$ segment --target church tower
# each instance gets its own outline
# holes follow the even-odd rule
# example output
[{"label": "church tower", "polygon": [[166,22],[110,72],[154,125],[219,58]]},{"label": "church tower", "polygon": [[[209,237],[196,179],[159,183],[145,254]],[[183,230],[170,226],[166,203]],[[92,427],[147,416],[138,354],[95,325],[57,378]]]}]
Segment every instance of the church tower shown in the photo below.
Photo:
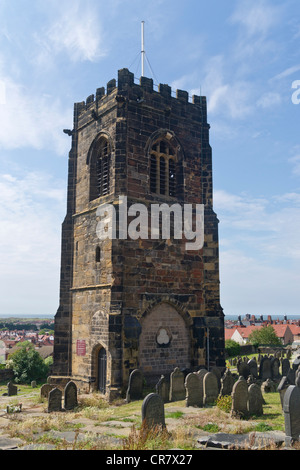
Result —
[{"label": "church tower", "polygon": [[[54,382],[74,380],[82,391],[98,390],[108,397],[114,397],[126,390],[130,372],[138,367],[150,382],[173,371],[176,366],[189,372],[213,365],[221,368],[225,367],[224,344],[224,317],[219,298],[219,267],[218,220],[213,210],[212,161],[205,97],[194,96],[190,102],[187,91],[177,90],[175,97],[169,86],[161,84],[155,89],[152,80],[143,76],[137,84],[131,71],[123,69],[118,72],[118,80],[112,79],[105,88],[100,88],[84,102],[74,105],[74,126],[72,131],[65,131],[73,138],[69,158],[67,213],[62,228],[62,246],[60,292],[60,305],[55,317],[55,339],[52,378]],[[163,238],[160,231],[151,231],[152,209],[186,208],[204,208],[204,243],[197,247],[188,244],[187,236],[175,237],[176,220],[170,216],[170,234]],[[147,227],[137,224],[138,216],[145,212],[149,215]],[[136,230],[129,236],[130,223]],[[161,227],[166,213],[159,218]]]}]

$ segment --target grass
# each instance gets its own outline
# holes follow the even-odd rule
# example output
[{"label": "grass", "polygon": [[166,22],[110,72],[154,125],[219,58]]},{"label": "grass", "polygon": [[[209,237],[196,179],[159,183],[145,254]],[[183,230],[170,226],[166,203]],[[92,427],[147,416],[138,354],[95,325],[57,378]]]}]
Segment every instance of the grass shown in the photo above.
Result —
[{"label": "grass", "polygon": [[[261,432],[272,430],[284,431],[284,419],[281,406],[279,393],[264,394],[265,403],[263,416],[253,416],[246,420],[232,419],[226,405],[223,410],[216,406],[194,409],[189,414],[189,408],[185,408],[185,401],[165,404],[165,414],[167,429],[146,429],[141,422],[141,411],[142,401],[127,403],[123,401],[116,402],[110,405],[97,394],[79,396],[79,405],[73,412],[28,415],[24,412],[7,415],[7,425],[4,430],[3,425],[0,431],[14,437],[19,437],[29,444],[34,442],[42,445],[51,444],[57,449],[73,448],[78,449],[125,449],[129,450],[142,449],[150,449],[165,450],[175,448],[189,450],[194,448],[197,441],[197,436],[203,431],[211,433],[222,432],[238,434],[254,431]],[[19,386],[18,395],[0,406],[4,410],[7,403],[12,405],[23,402],[23,410],[30,403],[36,406],[39,401],[39,389],[33,389],[29,386]],[[74,431],[77,437],[80,430],[80,438],[84,435],[85,439],[75,439],[73,444],[68,443],[49,431]],[[118,422],[113,426],[115,420],[127,424],[123,430]],[[88,430],[91,423],[94,427],[93,436]],[[47,404],[45,399],[41,405],[46,412]],[[7,389],[3,385],[0,389],[0,395]],[[101,436],[97,438],[97,427]]]}]

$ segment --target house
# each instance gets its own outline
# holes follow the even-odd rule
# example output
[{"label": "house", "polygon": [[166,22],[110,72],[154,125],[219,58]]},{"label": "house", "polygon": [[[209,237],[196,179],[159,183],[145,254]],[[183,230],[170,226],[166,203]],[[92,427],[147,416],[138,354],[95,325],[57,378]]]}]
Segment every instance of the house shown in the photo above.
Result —
[{"label": "house", "polygon": [[[253,331],[261,329],[265,325],[251,325],[244,327],[238,327],[231,329],[225,328],[225,340],[231,339],[242,345],[247,343],[250,335]],[[283,345],[291,344],[294,340],[294,335],[291,329],[292,325],[282,324],[272,324],[272,328],[273,327],[277,336],[281,341]],[[298,333],[300,336],[300,327],[299,327]]]}]

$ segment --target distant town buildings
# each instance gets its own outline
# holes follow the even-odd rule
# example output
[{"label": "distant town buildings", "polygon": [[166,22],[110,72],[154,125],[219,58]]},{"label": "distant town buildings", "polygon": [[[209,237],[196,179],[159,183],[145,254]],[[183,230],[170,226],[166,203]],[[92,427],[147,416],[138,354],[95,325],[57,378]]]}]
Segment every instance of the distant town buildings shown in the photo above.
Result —
[{"label": "distant town buildings", "polygon": [[44,359],[54,354],[53,353],[54,336],[46,334],[39,334],[35,332],[23,330],[14,330],[6,330],[0,331],[0,341],[4,342],[5,350],[5,360],[7,360],[8,356],[14,352],[20,342],[29,341],[33,344],[43,358]]},{"label": "distant town buildings", "polygon": [[275,333],[282,343],[284,345],[300,342],[300,320],[288,320],[286,315],[283,320],[273,320],[269,314],[265,320],[263,316],[255,317],[255,315],[246,315],[242,320],[240,315],[237,320],[225,320],[225,341],[231,339],[242,345],[247,343],[250,335],[254,330],[260,329],[265,326],[271,325],[274,329]]}]

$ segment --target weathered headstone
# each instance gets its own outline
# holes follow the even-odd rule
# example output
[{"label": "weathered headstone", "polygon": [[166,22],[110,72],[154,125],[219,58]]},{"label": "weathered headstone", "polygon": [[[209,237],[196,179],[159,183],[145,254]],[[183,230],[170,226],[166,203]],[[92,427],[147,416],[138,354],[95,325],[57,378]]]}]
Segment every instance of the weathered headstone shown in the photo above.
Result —
[{"label": "weathered headstone", "polygon": [[77,388],[76,384],[72,381],[69,381],[66,385],[64,391],[64,406],[65,410],[71,410],[75,408],[78,404],[77,395]]},{"label": "weathered headstone", "polygon": [[55,386],[48,383],[47,383],[43,385],[42,386],[40,390],[40,397],[43,398],[48,398],[49,393]]},{"label": "weathered headstone", "polygon": [[287,376],[290,369],[290,363],[289,359],[285,358],[282,361],[281,366],[282,376]]},{"label": "weathered headstone", "polygon": [[221,383],[220,396],[222,396],[231,395],[233,386],[234,384],[234,379],[230,369],[227,369],[221,379]]},{"label": "weathered headstone", "polygon": [[164,403],[167,403],[169,400],[169,383],[166,379],[165,376],[162,375],[157,384],[156,385],[156,392],[162,399]]},{"label": "weathered headstone", "polygon": [[218,397],[219,391],[218,383],[216,375],[212,372],[206,372],[208,373],[204,375],[203,384],[203,404],[205,405],[214,404]]},{"label": "weathered headstone", "polygon": [[220,392],[221,383],[221,379],[222,375],[220,369],[218,367],[214,366],[212,367],[211,367],[210,371],[214,373],[216,375],[218,383],[218,388]]},{"label": "weathered headstone", "polygon": [[248,388],[246,380],[241,376],[240,376],[237,382],[234,384],[232,394],[232,402],[231,415],[232,417],[241,418],[247,416],[248,412]]},{"label": "weathered headstone", "polygon": [[254,383],[253,382],[248,389],[248,411],[249,415],[261,416],[263,413],[263,405],[264,401],[261,389],[258,384]]},{"label": "weathered headstone", "polygon": [[290,384],[286,376],[283,376],[278,386],[277,391],[278,391],[280,395],[281,405],[283,408],[284,396],[286,391]]},{"label": "weathered headstone", "polygon": [[299,441],[300,431],[300,388],[295,385],[290,385],[287,389],[284,396],[283,405],[283,409],[285,425],[285,432],[286,436],[285,441],[286,445],[290,445],[294,441]]},{"label": "weathered headstone", "polygon": [[277,380],[280,379],[280,362],[278,358],[277,357],[273,357],[271,360],[271,370],[272,378],[273,380]]},{"label": "weathered headstone", "polygon": [[62,409],[62,391],[56,387],[49,392],[48,399],[48,412],[54,412],[61,411]]},{"label": "weathered headstone", "polygon": [[138,369],[136,369],[131,372],[129,379],[128,387],[126,396],[126,400],[129,404],[130,401],[140,400],[142,398],[143,388],[143,384],[144,378],[143,373]]},{"label": "weathered headstone", "polygon": [[170,401],[178,401],[183,400],[185,399],[185,395],[184,376],[183,372],[178,368],[176,367],[172,373],[170,375]]},{"label": "weathered headstone", "polygon": [[258,378],[258,367],[257,362],[255,357],[248,361],[249,370],[250,374],[248,375],[252,375],[254,378]]},{"label": "weathered headstone", "polygon": [[164,404],[162,399],[159,395],[154,393],[150,393],[150,394],[146,396],[143,402],[142,407],[142,421],[144,425],[148,428],[153,427],[158,427],[163,428],[165,427],[165,423]]},{"label": "weathered headstone", "polygon": [[269,378],[262,383],[261,388],[264,394],[265,393],[272,393],[277,391],[277,387],[278,387],[276,383]]},{"label": "weathered headstone", "polygon": [[7,385],[7,392],[8,396],[13,396],[17,395],[17,386],[15,385],[11,382],[10,381]]},{"label": "weathered headstone", "polygon": [[31,381],[31,386],[32,388],[36,388],[37,386],[37,385],[36,381]]},{"label": "weathered headstone", "polygon": [[247,379],[250,374],[250,368],[247,362],[240,360],[237,365],[237,368],[239,375],[243,377],[247,380]]},{"label": "weathered headstone", "polygon": [[260,365],[259,378],[262,380],[271,379],[272,377],[271,367],[271,363],[270,359],[266,356],[262,358]]},{"label": "weathered headstone", "polygon": [[203,391],[202,382],[200,379],[199,375],[196,373],[192,373],[188,374],[185,380],[186,396],[186,406],[188,407],[190,406],[199,407],[203,406]]}]

